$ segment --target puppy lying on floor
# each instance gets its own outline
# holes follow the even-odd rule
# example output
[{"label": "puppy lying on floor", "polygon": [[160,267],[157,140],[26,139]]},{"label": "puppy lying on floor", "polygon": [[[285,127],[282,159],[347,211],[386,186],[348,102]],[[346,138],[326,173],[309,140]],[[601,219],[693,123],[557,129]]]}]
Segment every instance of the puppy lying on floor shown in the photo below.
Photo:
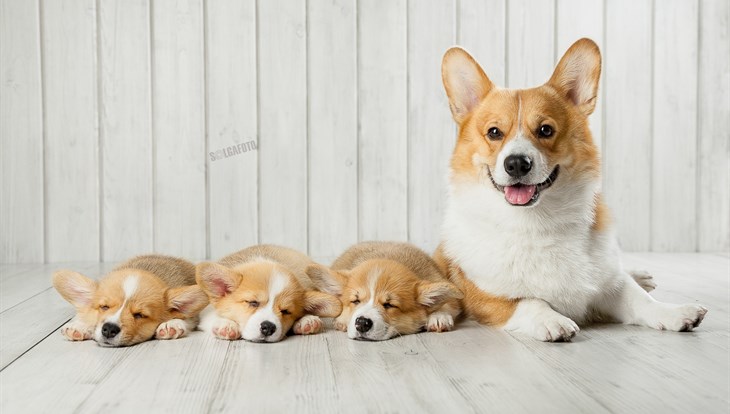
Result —
[{"label": "puppy lying on floor", "polygon": [[291,328],[295,334],[317,334],[325,328],[319,317],[335,317],[340,314],[341,305],[335,296],[317,291],[305,271],[308,266],[315,264],[309,257],[293,249],[271,245],[260,245],[247,248],[222,259],[218,263],[204,262],[197,266],[197,282],[210,298],[211,305],[204,310],[201,316],[200,329],[211,333],[221,339],[233,340],[241,338],[256,342],[277,342],[283,339]]},{"label": "puppy lying on floor", "polygon": [[415,246],[405,243],[383,242],[362,242],[351,247],[335,260],[331,269],[317,265],[310,266],[307,272],[322,290],[340,296],[344,312],[335,320],[335,328],[347,332],[350,339],[385,340],[398,335],[410,334],[425,330],[439,332],[452,330],[455,320],[461,313],[461,291],[448,281],[431,258]]},{"label": "puppy lying on floor", "polygon": [[195,265],[182,259],[161,255],[147,255],[133,258],[121,265],[97,282],[77,272],[62,269],[53,274],[53,285],[60,294],[77,309],[77,315],[60,330],[68,340],[78,341],[92,339],[102,346],[129,346],[151,339],[174,339],[184,336],[195,328],[198,314],[208,303],[207,297],[195,283]]}]

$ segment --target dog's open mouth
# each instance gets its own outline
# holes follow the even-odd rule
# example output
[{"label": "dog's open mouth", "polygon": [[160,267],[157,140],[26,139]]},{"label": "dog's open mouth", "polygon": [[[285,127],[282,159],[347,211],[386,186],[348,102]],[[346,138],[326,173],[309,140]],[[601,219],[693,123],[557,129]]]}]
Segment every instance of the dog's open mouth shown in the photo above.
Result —
[{"label": "dog's open mouth", "polygon": [[507,186],[502,186],[496,183],[493,178],[490,169],[488,168],[489,177],[494,187],[505,194],[505,199],[509,204],[517,206],[529,206],[535,204],[539,198],[541,191],[550,187],[557,178],[559,171],[559,166],[557,164],[545,181],[537,184],[528,184],[518,183]]}]

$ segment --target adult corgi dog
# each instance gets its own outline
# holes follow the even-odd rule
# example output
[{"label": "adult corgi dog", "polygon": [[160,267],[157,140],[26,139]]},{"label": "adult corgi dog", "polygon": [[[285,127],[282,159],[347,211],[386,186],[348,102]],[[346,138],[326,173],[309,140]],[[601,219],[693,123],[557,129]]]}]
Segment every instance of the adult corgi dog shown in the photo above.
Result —
[{"label": "adult corgi dog", "polygon": [[259,245],[245,249],[221,259],[218,263],[206,262],[198,264],[196,277],[198,283],[210,298],[211,305],[202,312],[200,329],[211,333],[220,339],[233,340],[241,338],[255,342],[277,342],[283,339],[290,329],[296,334],[315,334],[322,331],[324,327],[320,317],[337,317],[341,311],[341,305],[337,297],[317,291],[306,273],[307,266],[315,264],[309,257],[293,249],[271,245]]},{"label": "adult corgi dog", "polygon": [[448,331],[453,328],[455,319],[461,314],[461,304],[462,292],[448,280],[428,254],[408,243],[383,242],[362,242],[351,247],[335,260],[331,269],[318,265],[309,266],[307,272],[323,291],[340,296],[344,312],[335,321],[336,329],[348,332],[348,338],[379,341],[389,339],[397,335],[411,334],[425,330],[439,332]]},{"label": "adult corgi dog", "polygon": [[56,271],[53,276],[53,287],[78,310],[76,316],[60,330],[65,338],[74,341],[93,339],[101,346],[113,347],[133,345],[153,338],[164,339],[174,339],[184,336],[195,328],[198,314],[208,303],[207,297],[195,283],[195,265],[182,259],[159,255],[146,255],[133,258],[121,265],[97,282],[77,272],[66,270]]},{"label": "adult corgi dog", "polygon": [[570,340],[579,330],[578,325],[598,318],[674,331],[691,331],[700,324],[707,310],[698,304],[675,305],[656,301],[628,273],[622,269],[619,249],[607,208],[601,196],[601,169],[599,153],[592,139],[587,118],[594,110],[602,60],[597,45],[589,39],[581,39],[571,46],[560,61],[548,82],[536,88],[519,90],[497,88],[467,52],[457,47],[448,50],[443,58],[442,75],[452,114],[459,127],[458,139],[450,163],[449,194],[442,232],[442,242],[434,256],[453,281],[464,291],[466,311],[483,323],[494,324],[547,341]]}]

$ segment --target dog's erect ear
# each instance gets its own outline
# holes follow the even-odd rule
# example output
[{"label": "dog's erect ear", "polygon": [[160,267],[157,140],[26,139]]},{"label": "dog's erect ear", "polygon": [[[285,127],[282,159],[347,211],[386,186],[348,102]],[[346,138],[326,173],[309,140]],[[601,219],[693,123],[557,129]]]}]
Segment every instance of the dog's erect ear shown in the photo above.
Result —
[{"label": "dog's erect ear", "polygon": [[306,291],[304,298],[304,308],[307,313],[323,317],[335,317],[339,316],[342,310],[342,305],[339,299],[335,296],[317,291]]},{"label": "dog's erect ear", "polygon": [[459,299],[463,298],[463,293],[451,283],[447,282],[421,282],[418,287],[418,302],[423,305],[428,307],[437,306],[449,299]]},{"label": "dog's erect ear", "polygon": [[587,116],[591,114],[595,108],[601,69],[601,57],[599,48],[592,40],[584,38],[575,42],[566,52],[561,59],[547,85],[551,86],[575,105]]},{"label": "dog's erect ear", "polygon": [[201,288],[211,299],[223,297],[237,288],[241,281],[240,276],[236,273],[225,267],[219,264],[210,262],[204,262],[196,265],[196,282]]},{"label": "dog's erect ear", "polygon": [[311,264],[306,269],[306,273],[312,281],[318,290],[334,295],[340,295],[344,287],[347,283],[348,279],[347,272],[335,271],[325,266],[318,264]]},{"label": "dog's erect ear", "polygon": [[193,285],[169,289],[166,294],[167,302],[168,307],[175,318],[191,318],[197,316],[200,311],[208,304],[208,297],[199,285]]},{"label": "dog's erect ear", "polygon": [[78,309],[81,309],[90,306],[94,294],[97,288],[97,282],[77,272],[69,270],[59,270],[54,273],[52,279],[52,283],[55,289],[60,293],[62,297]]},{"label": "dog's erect ear", "polygon": [[473,59],[471,55],[463,49],[458,47],[453,47],[445,53],[442,63],[442,79],[449,101],[450,108],[455,121],[460,124],[478,103],[492,90],[494,86],[477,62]]}]

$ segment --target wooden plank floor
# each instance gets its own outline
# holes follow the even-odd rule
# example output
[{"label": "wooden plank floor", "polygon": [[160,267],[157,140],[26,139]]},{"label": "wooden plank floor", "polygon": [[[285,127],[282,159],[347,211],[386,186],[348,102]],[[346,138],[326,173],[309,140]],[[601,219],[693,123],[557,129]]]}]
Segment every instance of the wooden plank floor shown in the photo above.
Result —
[{"label": "wooden plank floor", "polygon": [[610,325],[585,326],[573,343],[546,344],[468,322],[445,334],[424,333],[377,343],[349,341],[343,333],[332,331],[308,337],[292,337],[274,345],[222,341],[200,332],[177,341],[151,341],[134,347],[113,349],[97,347],[94,342],[73,343],[63,340],[57,329],[73,315],[73,309],[50,287],[50,275],[54,269],[69,267],[97,276],[112,268],[110,264],[84,263],[57,265],[0,265],[0,413],[218,412],[517,412],[658,413],[675,412],[728,413],[730,388],[730,257],[726,254],[624,254],[627,268],[650,270],[659,285],[653,296],[664,301],[703,303],[710,311],[700,329],[693,333],[660,332],[638,327]]}]

